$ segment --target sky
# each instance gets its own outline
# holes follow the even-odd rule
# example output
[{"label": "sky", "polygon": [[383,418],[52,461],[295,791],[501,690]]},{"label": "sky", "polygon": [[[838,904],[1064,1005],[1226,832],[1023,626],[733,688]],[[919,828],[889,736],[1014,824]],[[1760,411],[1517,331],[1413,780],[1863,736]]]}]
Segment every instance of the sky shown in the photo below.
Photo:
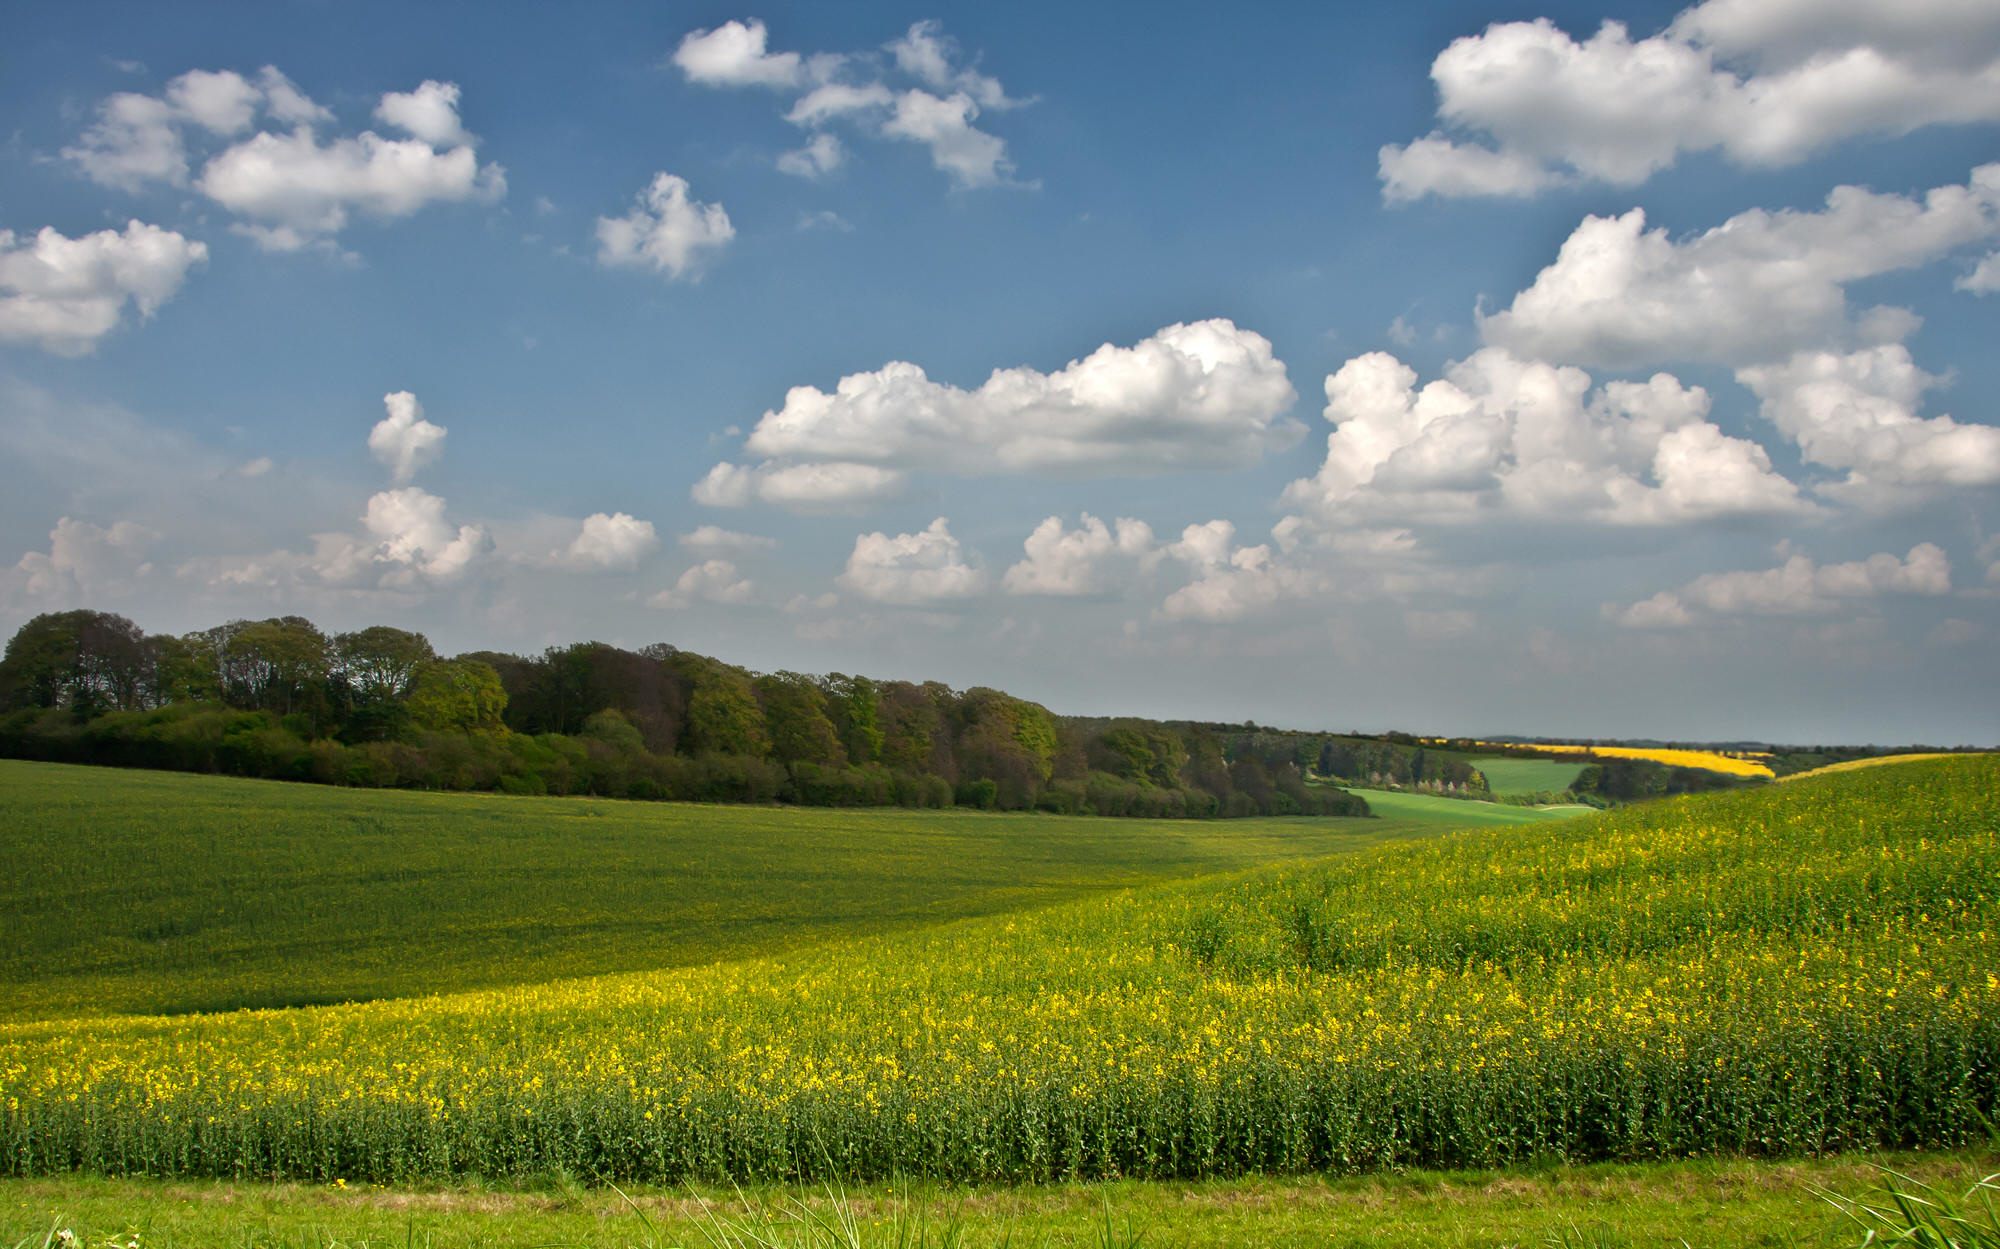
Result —
[{"label": "sky", "polygon": [[444,651],[666,641],[746,666],[995,686],[1068,714],[1201,718],[1317,729],[1783,742],[2000,743],[2000,0],[1720,0],[1674,5],[755,4],[390,5],[290,3],[39,5],[11,14],[0,69],[0,631],[75,606],[120,612],[154,633],[294,613],[336,631],[382,622],[423,631]]}]

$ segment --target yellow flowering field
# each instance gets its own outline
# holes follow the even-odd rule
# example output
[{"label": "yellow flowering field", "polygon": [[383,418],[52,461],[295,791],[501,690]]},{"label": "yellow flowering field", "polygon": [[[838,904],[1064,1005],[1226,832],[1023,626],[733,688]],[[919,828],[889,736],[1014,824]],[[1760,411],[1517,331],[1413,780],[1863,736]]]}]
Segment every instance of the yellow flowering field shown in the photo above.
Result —
[{"label": "yellow flowering field", "polygon": [[1305,864],[1129,891],[1040,911],[706,967],[349,1006],[170,1018],[108,1018],[0,1026],[0,1155],[13,1175],[71,1171],[375,1180],[564,1171],[590,1179],[931,1175],[951,1179],[1222,1175],[1247,1171],[1481,1165],[1531,1158],[1606,1159],[1952,1144],[1972,1139],[2000,1096],[2000,759],[1970,755],[1636,807],[1563,823],[1474,831]]},{"label": "yellow flowering field", "polygon": [[1562,754],[1594,754],[1599,756],[1645,760],[1676,767],[1692,768],[1737,776],[1771,778],[1774,771],[1753,752],[1725,753],[1721,752],[1656,748],[1534,743],[1531,748],[1538,751]]}]

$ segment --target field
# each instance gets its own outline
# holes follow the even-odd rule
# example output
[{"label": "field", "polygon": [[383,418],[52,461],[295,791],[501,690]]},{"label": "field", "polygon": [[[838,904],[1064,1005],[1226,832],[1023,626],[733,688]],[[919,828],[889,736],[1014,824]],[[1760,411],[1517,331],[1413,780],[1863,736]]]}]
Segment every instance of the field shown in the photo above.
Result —
[{"label": "field", "polygon": [[1550,793],[1559,794],[1570,788],[1586,765],[1543,759],[1473,756],[1468,759],[1487,779],[1489,790],[1496,795]]},{"label": "field", "polygon": [[835,811],[367,791],[177,774],[0,761],[0,915],[0,1020],[122,1013],[179,1013],[387,998],[703,963],[1055,902],[1091,892],[1356,848],[1439,831],[1436,818],[1157,821],[875,810]]},{"label": "field", "polygon": [[1402,791],[1359,789],[1354,791],[1362,796],[1381,819],[1407,825],[1440,828],[1462,828],[1534,823],[1574,816],[1587,809],[1579,807],[1540,809]]},{"label": "field", "polygon": [[1888,755],[1853,760],[1829,765],[1790,775],[1781,779],[1791,781],[1813,776],[1850,771],[1879,766],[1950,757],[1950,754],[1932,753]]},{"label": "field", "polygon": [[970,919],[729,963],[422,999],[181,1019],[107,1018],[0,1026],[0,1156],[17,1176],[80,1171],[408,1183],[426,1178],[567,1175],[589,1180],[928,1176],[957,1182],[1297,1173],[1967,1145],[2000,1099],[1999,759],[1963,756],[1653,805],[1534,827],[1478,830],[1292,865],[1112,892],[1026,913]]}]

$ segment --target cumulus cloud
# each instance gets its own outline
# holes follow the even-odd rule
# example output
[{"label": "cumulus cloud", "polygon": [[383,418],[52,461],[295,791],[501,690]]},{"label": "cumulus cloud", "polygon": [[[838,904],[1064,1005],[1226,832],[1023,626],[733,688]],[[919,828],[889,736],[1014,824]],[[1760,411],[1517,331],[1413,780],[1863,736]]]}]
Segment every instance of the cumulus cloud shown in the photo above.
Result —
[{"label": "cumulus cloud", "polygon": [[1009,97],[999,79],[960,64],[960,51],[936,21],[919,21],[886,47],[897,74],[922,85],[891,87],[879,53],[821,54],[804,59],[796,52],[771,53],[764,23],[730,21],[712,30],[695,30],[684,37],[672,59],[691,82],[717,87],[757,86],[801,91],[785,115],[788,121],[816,132],[805,146],[779,155],[776,165],[784,172],[808,178],[821,178],[845,163],[847,149],[825,128],[839,123],[872,138],[923,144],[935,166],[960,190],[1012,184],[1013,165],[1004,140],[974,125],[983,112],[1015,108],[1027,102]]},{"label": "cumulus cloud", "polygon": [[1762,400],[1762,414],[1799,447],[1806,461],[1849,472],[1844,480],[1820,488],[1827,495],[1865,504],[1890,504],[1921,497],[1928,488],[2000,484],[2000,426],[1958,422],[1947,416],[1924,418],[1916,415],[1923,393],[1940,380],[1918,369],[1901,343],[1845,354],[1822,351],[1799,352],[1780,364],[1745,367],[1736,376]]},{"label": "cumulus cloud", "polygon": [[1325,577],[1311,570],[1289,565],[1272,553],[1268,545],[1235,546],[1235,525],[1220,519],[1184,528],[1181,539],[1165,548],[1166,554],[1188,565],[1194,580],[1167,596],[1157,614],[1168,621],[1230,622],[1265,613],[1284,600],[1308,597],[1328,587]]},{"label": "cumulus cloud", "polygon": [[752,582],[739,576],[735,565],[726,559],[713,558],[684,570],[672,590],[664,590],[647,599],[648,606],[666,609],[681,609],[703,602],[731,605],[747,603],[754,597],[755,587]]},{"label": "cumulus cloud", "polygon": [[967,562],[959,542],[949,533],[946,518],[940,517],[920,533],[890,536],[881,532],[858,535],[838,584],[861,597],[886,604],[909,606],[975,597],[986,589],[985,572]]},{"label": "cumulus cloud", "polygon": [[383,396],[388,415],[373,427],[368,438],[368,447],[376,459],[390,470],[393,482],[399,485],[408,484],[417,470],[434,461],[442,454],[448,430],[424,419],[422,408],[412,392],[400,391]]},{"label": "cumulus cloud", "polygon": [[706,254],[719,250],[734,237],[734,229],[723,206],[690,200],[687,180],[661,171],[640,195],[634,208],[624,218],[599,217],[596,230],[600,246],[598,262],[607,267],[649,268],[673,279],[695,280]]},{"label": "cumulus cloud", "polygon": [[706,506],[732,508],[746,506],[755,500],[804,511],[843,511],[886,500],[901,492],[905,479],[902,473],[872,465],[844,462],[829,462],[782,466],[770,464],[747,467],[724,462],[717,465],[691,489],[693,500]]},{"label": "cumulus cloud", "polygon": [[435,148],[475,147],[477,140],[463,128],[458,111],[460,89],[456,84],[427,80],[411,93],[387,93],[382,96],[375,113],[376,119],[400,129]]},{"label": "cumulus cloud", "polygon": [[113,593],[129,581],[152,571],[146,553],[162,537],[156,530],[124,519],[105,527],[64,516],[49,533],[49,550],[25,552],[11,569],[0,570],[0,587],[5,587],[9,599],[70,603],[98,594]]},{"label": "cumulus cloud", "polygon": [[962,91],[943,98],[915,88],[897,96],[893,114],[882,125],[881,133],[886,137],[921,143],[928,147],[934,167],[947,174],[958,188],[967,189],[996,186],[1010,181],[1014,166],[1006,155],[1004,141],[971,124],[980,114],[979,104]]},{"label": "cumulus cloud", "polygon": [[598,570],[635,568],[641,558],[658,548],[658,538],[653,524],[619,512],[614,514],[594,513],[583,520],[577,537],[557,555],[557,563],[568,568]]},{"label": "cumulus cloud", "polygon": [[1487,348],[1448,368],[1446,377],[1416,389],[1417,372],[1386,352],[1352,358],[1326,380],[1326,419],[1335,425],[1325,461],[1316,476],[1292,482],[1282,498],[1327,525],[1345,527],[1359,520],[1453,524],[1499,515],[1626,525],[1655,525],[1743,515],[1800,513],[1810,510],[1757,443],[1728,436],[1708,420],[1709,394],[1661,373],[1642,383],[1611,381],[1593,390],[1589,374]]},{"label": "cumulus cloud", "polygon": [[1715,0],[1684,11],[1665,32],[1635,41],[1622,23],[1607,21],[1589,38],[1579,42],[1546,20],[1500,23],[1450,44],[1431,65],[1443,129],[1407,145],[1387,145],[1378,154],[1385,198],[1393,203],[1425,195],[1525,195],[1557,181],[1588,180],[1635,186],[1687,153],[1717,150],[1736,163],[1756,167],[1787,166],[1850,137],[1894,137],[1928,125],[2000,121],[2000,20],[1989,5],[1938,3],[1884,10],[1860,0],[1752,4],[1745,0]]},{"label": "cumulus cloud", "polygon": [[1916,322],[1906,311],[1879,308],[1859,318],[1850,316],[1843,287],[1856,280],[1927,264],[1963,245],[2000,232],[2000,164],[1975,169],[1967,184],[1935,188],[1920,198],[1876,193],[1853,185],[1834,188],[1820,212],[1750,210],[1688,240],[1676,242],[1662,229],[1647,230],[1641,208],[1615,218],[1587,217],[1562,245],[1557,258],[1503,311],[1481,319],[1485,341],[1527,357],[1623,368],[1682,360],[1738,363],[1771,359],[1805,347],[1858,338],[1886,341],[1902,337]]},{"label": "cumulus cloud", "polygon": [[30,240],[0,229],[0,341],[31,342],[56,355],[87,355],[120,321],[128,302],[146,319],[178,291],[190,269],[207,261],[207,246],[177,233],[133,219],[122,232],[106,229],[73,240],[46,226]]},{"label": "cumulus cloud", "polygon": [[1887,594],[1941,596],[1951,592],[1950,564],[1941,547],[1922,542],[1902,558],[1881,552],[1864,560],[1821,566],[1805,555],[1794,555],[1777,568],[1705,574],[1678,591],[1666,591],[1627,607],[1605,604],[1606,618],[1631,628],[1672,628],[1693,625],[1705,615],[1796,615],[1835,612],[1843,601],[1870,599]]},{"label": "cumulus cloud", "polygon": [[793,487],[832,473],[855,499],[879,497],[901,483],[895,470],[920,469],[970,476],[1006,473],[1128,474],[1177,469],[1242,467],[1297,440],[1303,427],[1282,415],[1297,397],[1268,340],[1222,319],[1169,327],[1129,348],[1108,345],[1052,374],[1026,368],[996,370],[977,391],[932,382],[918,365],[900,361],[841,379],[833,394],[806,385],[789,390],[783,408],[765,413],[746,441],[746,451],[769,458],[756,469],[719,464],[696,489],[697,501],[724,506],[797,496]]},{"label": "cumulus cloud", "polygon": [[775,163],[780,171],[809,179],[818,179],[831,173],[843,165],[847,152],[838,137],[831,133],[822,132],[814,136],[804,147],[781,154]]},{"label": "cumulus cloud", "polygon": [[712,30],[694,30],[684,37],[671,58],[690,82],[719,87],[754,86],[781,88],[797,86],[805,79],[805,66],[796,52],[772,53],[767,51],[768,33],[764,22],[753,18],[746,22],[731,20]]},{"label": "cumulus cloud", "polygon": [[1067,530],[1060,516],[1050,516],[1038,525],[1024,542],[1026,558],[1007,569],[1002,586],[1011,595],[1079,596],[1100,593],[1110,588],[1114,565],[1120,561],[1133,562],[1145,570],[1157,563],[1164,553],[1156,548],[1153,531],[1145,522],[1122,517],[1115,520],[1115,532],[1100,519],[1085,512],[1076,530]]},{"label": "cumulus cloud", "polygon": [[718,526],[705,524],[688,533],[679,535],[677,542],[681,548],[699,553],[742,553],[773,550],[779,545],[775,539],[726,529]]},{"label": "cumulus cloud", "polygon": [[95,182],[133,192],[154,181],[187,186],[189,175],[188,137],[198,131],[213,140],[233,138],[263,121],[286,130],[260,130],[210,156],[194,186],[211,200],[245,219],[238,228],[268,250],[291,250],[328,242],[344,228],[355,211],[386,220],[409,216],[429,203],[496,199],[505,194],[505,171],[497,164],[480,165],[473,150],[476,141],[459,123],[457,85],[427,80],[413,92],[382,95],[375,116],[413,136],[398,141],[367,131],[322,143],[313,130],[334,118],[274,67],[266,66],[254,82],[232,71],[191,71],[171,81],[160,98],[120,92],[101,103],[97,122],[63,155]]},{"label": "cumulus cloud", "polygon": [[403,566],[391,574],[395,580],[405,580],[396,574],[405,570],[440,580],[455,578],[491,544],[485,529],[475,525],[452,526],[445,518],[445,500],[413,486],[377,493],[369,499],[363,518],[364,527],[378,545],[373,555],[375,562]]}]

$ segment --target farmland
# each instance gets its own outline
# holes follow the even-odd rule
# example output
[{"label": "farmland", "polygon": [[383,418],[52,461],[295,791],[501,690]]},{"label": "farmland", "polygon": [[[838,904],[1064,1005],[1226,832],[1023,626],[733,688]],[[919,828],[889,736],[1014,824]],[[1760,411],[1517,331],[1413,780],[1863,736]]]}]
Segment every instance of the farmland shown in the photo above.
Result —
[{"label": "farmland", "polygon": [[6,1157],[14,1173],[91,1171],[405,1182],[424,1177],[565,1173],[589,1179],[928,1175],[953,1180],[1172,1177],[1750,1153],[1969,1143],[2000,1090],[2000,956],[1994,880],[2000,878],[2000,763],[1985,756],[1884,767],[1524,828],[1476,830],[1299,864],[1111,892],[1025,913],[974,918],[734,962],[446,996],[284,1012],[16,1024],[0,1030]]},{"label": "farmland", "polygon": [[1559,794],[1570,788],[1587,765],[1547,759],[1492,757],[1475,757],[1470,761],[1487,779],[1489,790],[1496,795],[1551,793]]},{"label": "farmland", "polygon": [[0,761],[0,914],[0,1020],[112,1013],[179,1013],[394,997],[703,963],[1059,901],[1100,890],[1345,850],[1440,831],[1437,818],[1125,821],[969,812],[838,811],[367,791],[175,774]]}]

